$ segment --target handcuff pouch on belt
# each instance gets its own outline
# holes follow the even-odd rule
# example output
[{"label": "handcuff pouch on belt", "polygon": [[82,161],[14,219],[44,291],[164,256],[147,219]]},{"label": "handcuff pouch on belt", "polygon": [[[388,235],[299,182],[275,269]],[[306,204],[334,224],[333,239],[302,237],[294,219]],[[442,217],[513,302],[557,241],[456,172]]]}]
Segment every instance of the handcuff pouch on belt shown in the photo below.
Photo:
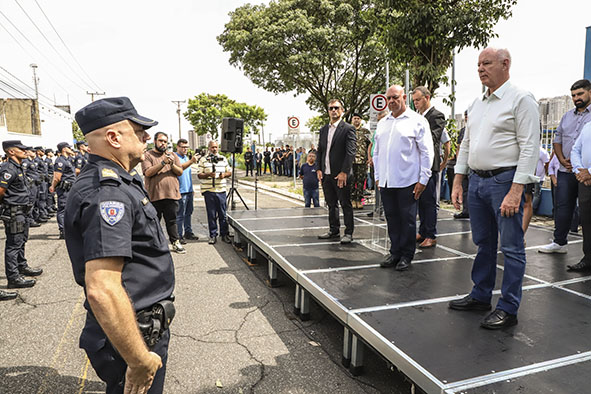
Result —
[{"label": "handcuff pouch on belt", "polygon": [[27,206],[7,205],[3,205],[1,209],[0,220],[4,221],[4,226],[8,229],[10,234],[16,234],[23,233],[25,229],[26,220],[17,221],[17,214],[22,214],[26,215],[28,212]]},{"label": "handcuff pouch on belt", "polygon": [[140,331],[145,342],[149,349],[152,349],[158,342],[169,327],[175,315],[175,307],[172,299],[166,299],[156,303],[150,307],[137,312],[136,317]]},{"label": "handcuff pouch on belt", "polygon": [[72,182],[63,180],[58,183],[57,187],[63,190],[64,191],[69,191],[71,188],[73,184]]}]

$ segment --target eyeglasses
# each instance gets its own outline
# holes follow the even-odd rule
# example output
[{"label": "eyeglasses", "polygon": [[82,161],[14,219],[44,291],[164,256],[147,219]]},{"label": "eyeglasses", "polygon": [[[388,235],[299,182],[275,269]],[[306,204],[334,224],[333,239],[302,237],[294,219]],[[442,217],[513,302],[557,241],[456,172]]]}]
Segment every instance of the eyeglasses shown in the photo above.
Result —
[{"label": "eyeglasses", "polygon": [[329,109],[329,111],[337,111],[342,107],[338,106],[331,106],[327,109]]}]

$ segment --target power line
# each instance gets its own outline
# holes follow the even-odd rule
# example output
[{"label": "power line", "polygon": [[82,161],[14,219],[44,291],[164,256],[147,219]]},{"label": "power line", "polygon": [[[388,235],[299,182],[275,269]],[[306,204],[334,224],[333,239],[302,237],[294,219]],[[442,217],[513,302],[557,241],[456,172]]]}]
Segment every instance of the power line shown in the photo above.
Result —
[{"label": "power line", "polygon": [[49,24],[64,46],[72,58],[80,68],[84,74],[98,89],[98,90],[102,90],[98,85],[89,75],[78,61],[57,30],[38,2],[39,1],[35,0],[35,2],[46,19]]},{"label": "power line", "polygon": [[43,32],[34,21],[27,12],[20,4],[18,0],[15,0],[16,3],[30,21],[45,40],[60,58],[64,63],[82,82],[90,87],[92,86],[88,82],[83,79],[77,71],[73,69],[69,63],[55,47],[49,40]]},{"label": "power line", "polygon": [[[0,66],[0,70],[7,74],[11,77],[19,82],[24,86],[28,88],[32,91],[34,90],[31,86],[27,85],[27,83],[23,81],[11,73],[6,69],[4,67]],[[51,101],[51,98],[48,97],[41,93],[38,94],[40,95],[50,101]]]},{"label": "power line", "polygon": [[62,76],[82,90],[84,91],[86,89],[63,73],[60,68],[56,67],[45,55],[32,43],[26,35],[22,33],[18,27],[14,25],[6,15],[0,10],[0,15],[2,15],[20,35],[39,53],[42,57],[46,59],[48,63],[52,65]]}]

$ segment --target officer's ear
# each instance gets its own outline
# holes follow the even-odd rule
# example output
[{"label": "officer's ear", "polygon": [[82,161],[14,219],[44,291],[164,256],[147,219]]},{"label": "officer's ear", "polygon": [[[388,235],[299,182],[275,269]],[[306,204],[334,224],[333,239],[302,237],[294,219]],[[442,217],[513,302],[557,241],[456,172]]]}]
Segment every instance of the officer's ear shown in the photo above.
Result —
[{"label": "officer's ear", "polygon": [[117,149],[121,148],[121,133],[117,130],[109,128],[108,128],[105,133],[105,139],[108,144],[112,147]]}]

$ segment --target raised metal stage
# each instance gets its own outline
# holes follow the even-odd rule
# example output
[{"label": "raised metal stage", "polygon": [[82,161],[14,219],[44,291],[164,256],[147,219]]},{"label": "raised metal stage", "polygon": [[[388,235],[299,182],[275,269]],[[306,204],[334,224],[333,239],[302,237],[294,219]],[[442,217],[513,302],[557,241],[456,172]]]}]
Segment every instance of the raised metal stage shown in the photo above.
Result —
[{"label": "raised metal stage", "polygon": [[[276,281],[278,267],[296,282],[295,308],[303,320],[309,318],[310,296],[344,325],[343,362],[355,373],[362,369],[364,344],[368,345],[399,369],[424,391],[431,393],[590,393],[588,378],[591,373],[591,275],[566,272],[566,265],[578,262],[582,258],[581,236],[569,235],[568,255],[545,255],[537,252],[538,247],[549,242],[553,232],[546,228],[531,226],[526,235],[527,265],[518,325],[505,330],[491,331],[480,328],[478,323],[487,312],[461,312],[448,309],[448,301],[465,296],[473,286],[470,277],[476,246],[472,243],[469,220],[453,220],[452,212],[439,211],[437,248],[417,250],[412,268],[404,272],[380,268],[379,263],[387,252],[385,221],[367,217],[367,211],[356,211],[354,241],[349,245],[318,240],[317,236],[328,229],[327,211],[323,208],[290,208],[252,211],[232,211],[228,213],[229,222],[235,230],[235,241],[248,244],[247,252],[249,259],[266,258],[269,263],[269,280]],[[503,271],[503,257],[499,253],[494,306],[498,297]]]}]

